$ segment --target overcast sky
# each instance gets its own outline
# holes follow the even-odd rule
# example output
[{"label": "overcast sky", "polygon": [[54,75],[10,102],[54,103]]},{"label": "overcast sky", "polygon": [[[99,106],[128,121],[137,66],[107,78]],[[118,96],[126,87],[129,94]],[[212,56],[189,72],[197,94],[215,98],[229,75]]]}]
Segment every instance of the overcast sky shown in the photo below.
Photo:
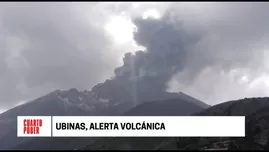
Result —
[{"label": "overcast sky", "polygon": [[[214,104],[238,98],[269,95],[269,49],[269,23],[268,19],[269,9],[269,3],[152,3],[55,3],[7,3],[1,2],[0,8],[0,111],[45,94],[56,89],[65,89],[74,88],[91,90],[92,86],[114,76],[114,69],[122,65],[122,59],[127,52],[134,53],[142,44],[153,58],[157,54],[162,54],[172,57],[166,65],[171,69],[165,77],[166,91],[182,91],[209,104]],[[157,74],[163,72],[165,69],[158,69]],[[134,30],[138,33],[133,34]]]}]

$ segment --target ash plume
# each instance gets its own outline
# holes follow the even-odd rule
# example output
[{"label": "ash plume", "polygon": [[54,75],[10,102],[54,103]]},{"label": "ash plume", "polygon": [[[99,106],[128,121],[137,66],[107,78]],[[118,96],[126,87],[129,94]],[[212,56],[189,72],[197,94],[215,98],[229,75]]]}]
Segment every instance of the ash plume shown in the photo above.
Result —
[{"label": "ash plume", "polygon": [[114,70],[115,74],[114,80],[120,84],[132,94],[134,100],[139,100],[141,94],[145,93],[157,93],[155,94],[166,92],[167,87],[167,83],[171,78],[176,73],[184,68],[186,63],[188,47],[194,44],[199,40],[199,36],[188,33],[182,29],[179,25],[175,26],[170,19],[170,15],[168,12],[161,20],[152,18],[145,19],[137,18],[133,20],[133,21],[137,28],[136,32],[134,32],[134,39],[138,45],[143,46],[147,49],[144,51],[138,51],[133,54],[131,53],[126,53],[123,59],[123,65],[119,67]]}]

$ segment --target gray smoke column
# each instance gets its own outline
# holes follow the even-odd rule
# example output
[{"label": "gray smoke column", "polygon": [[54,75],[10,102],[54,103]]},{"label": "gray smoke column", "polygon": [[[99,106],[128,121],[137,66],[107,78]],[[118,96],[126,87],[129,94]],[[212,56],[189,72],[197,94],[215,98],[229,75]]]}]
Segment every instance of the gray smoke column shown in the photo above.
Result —
[{"label": "gray smoke column", "polygon": [[138,96],[144,93],[148,93],[152,92],[157,93],[165,92],[167,83],[175,73],[181,70],[185,65],[187,57],[187,50],[188,46],[195,43],[199,40],[197,35],[193,35],[182,30],[180,25],[174,26],[172,21],[170,19],[170,14],[166,14],[160,19],[155,19],[151,18],[145,19],[136,18],[133,21],[137,28],[137,30],[134,34],[134,39],[138,45],[144,46],[146,49],[146,51],[138,51],[134,54],[130,53],[126,53],[123,59],[123,65],[115,69],[115,80],[122,84],[126,88],[133,92],[133,96]]}]

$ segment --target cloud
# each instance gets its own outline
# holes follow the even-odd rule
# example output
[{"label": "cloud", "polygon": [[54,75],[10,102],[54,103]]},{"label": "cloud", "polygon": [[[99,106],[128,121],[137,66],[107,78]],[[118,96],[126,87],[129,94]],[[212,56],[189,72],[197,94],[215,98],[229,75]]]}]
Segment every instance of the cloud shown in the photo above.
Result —
[{"label": "cloud", "polygon": [[0,26],[1,36],[0,41],[1,45],[0,54],[0,101],[1,107],[9,107],[19,100],[37,97],[55,89],[65,89],[75,87],[79,89],[89,89],[95,84],[103,80],[113,74],[113,69],[118,63],[117,59],[119,55],[113,47],[112,41],[104,31],[103,27],[106,17],[101,15],[103,10],[95,10],[100,5],[94,4],[89,4],[83,9],[82,4],[62,3],[5,3],[1,4],[0,21]]}]

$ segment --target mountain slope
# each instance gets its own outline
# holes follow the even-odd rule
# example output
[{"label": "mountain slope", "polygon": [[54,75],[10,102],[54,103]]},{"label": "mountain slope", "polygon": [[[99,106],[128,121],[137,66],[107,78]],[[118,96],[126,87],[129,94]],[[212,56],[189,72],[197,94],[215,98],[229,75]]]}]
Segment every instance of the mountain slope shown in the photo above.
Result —
[{"label": "mountain slope", "polygon": [[128,116],[185,116],[198,112],[199,112],[204,109],[191,102],[186,101],[178,99],[169,99],[171,100],[155,101],[154,101],[143,103],[125,112],[123,115]]},{"label": "mountain slope", "polygon": [[[81,147],[82,143],[88,144],[91,140],[86,141],[86,138],[80,139],[71,138],[59,139],[60,138],[54,139],[32,138],[16,138],[16,120],[17,116],[49,116],[53,115],[62,116],[79,116],[96,115],[101,116],[122,115],[126,111],[133,107],[153,99],[163,100],[176,98],[177,99],[183,99],[192,102],[194,107],[209,107],[208,105],[183,93],[169,93],[165,92],[161,93],[154,93],[154,89],[150,91],[154,94],[142,95],[138,95],[141,100],[136,100],[136,103],[132,102],[133,98],[128,91],[120,85],[111,80],[107,80],[106,82],[97,85],[90,91],[83,91],[81,92],[75,89],[64,91],[57,90],[37,99],[11,109],[5,112],[0,115],[0,125],[1,129],[0,134],[0,150],[11,149],[22,149],[20,148],[29,149],[73,149],[77,147]],[[70,143],[67,147],[62,143]],[[196,112],[195,108],[193,112]]]},{"label": "mountain slope", "polygon": [[[118,115],[122,114],[121,110],[123,111],[131,106],[128,102],[116,104],[112,103],[102,102],[103,99],[95,98],[91,92],[83,91],[85,92],[80,92],[75,89],[71,89],[67,91],[55,91],[37,99],[11,109],[5,112],[0,115],[0,129],[1,127],[0,136],[0,150],[13,149],[19,145],[27,144],[31,145],[30,148],[33,147],[32,144],[33,142],[37,142],[36,146],[39,145],[39,148],[42,149],[46,148],[48,144],[48,140],[43,138],[17,138],[16,132],[17,120],[17,116],[73,116],[101,115]],[[50,147],[54,147],[63,148],[62,144],[57,144],[62,142],[68,139],[61,140],[63,139],[49,139],[51,143]],[[70,140],[74,140],[74,138],[67,138]]]},{"label": "mountain slope", "polygon": [[33,101],[19,106],[7,111],[0,115],[0,127],[3,128],[0,132],[0,149],[9,149],[16,145],[17,144],[23,143],[29,141],[34,138],[17,138],[16,131],[17,122],[16,117],[19,116],[43,116],[58,115],[62,116],[67,115],[88,115],[89,113],[88,111],[84,111],[80,109],[77,107],[70,105],[64,103],[55,92],[54,92],[42,97],[37,99]]},{"label": "mountain slope", "polygon": [[244,138],[190,138],[114,138],[99,140],[92,143],[81,149],[91,150],[95,149],[104,150],[121,149],[142,150],[207,150],[211,150],[215,149],[220,150],[232,149],[239,150],[269,150],[269,98],[246,98],[239,100],[226,102],[212,107],[197,113],[192,114],[198,116],[246,116],[246,137]]},{"label": "mountain slope", "polygon": [[201,116],[246,116],[246,138],[182,138],[174,139],[162,146],[160,149],[187,149],[191,150],[198,149],[219,149],[219,150],[223,149],[246,150],[269,150],[269,141],[268,143],[269,135],[269,98],[248,98],[240,100],[227,102],[214,106],[199,113],[195,114]]}]

